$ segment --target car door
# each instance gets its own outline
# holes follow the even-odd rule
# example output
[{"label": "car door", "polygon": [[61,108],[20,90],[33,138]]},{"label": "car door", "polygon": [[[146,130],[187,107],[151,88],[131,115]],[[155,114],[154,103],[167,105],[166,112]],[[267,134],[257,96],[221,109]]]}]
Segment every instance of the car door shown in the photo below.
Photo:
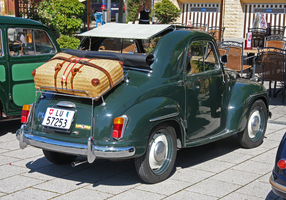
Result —
[{"label": "car door", "polygon": [[222,96],[224,85],[223,73],[218,61],[218,56],[214,44],[210,41],[198,40],[200,41],[193,41],[189,46],[187,60],[186,93],[186,109],[187,131],[186,143],[196,142],[208,135],[213,135],[222,130],[221,117]]},{"label": "car door", "polygon": [[8,60],[7,61],[9,69],[9,73],[7,81],[9,81],[8,98],[8,113],[18,113],[21,108],[24,104],[28,104],[34,102],[35,98],[35,87],[32,74],[32,71],[47,61],[54,56],[57,51],[55,46],[48,34],[44,29],[36,28],[31,28],[22,26],[24,27],[7,27],[7,56]]},{"label": "car door", "polygon": [[[6,44],[2,42],[5,41],[4,28],[4,26],[0,26],[1,27],[0,32],[0,54],[0,92],[1,90],[0,95],[1,104],[0,106],[2,106],[0,111],[2,112],[3,107],[8,100],[9,86],[9,70],[8,66],[7,57],[4,50],[6,46]],[[0,113],[0,118],[1,116],[1,114],[3,113]]]}]

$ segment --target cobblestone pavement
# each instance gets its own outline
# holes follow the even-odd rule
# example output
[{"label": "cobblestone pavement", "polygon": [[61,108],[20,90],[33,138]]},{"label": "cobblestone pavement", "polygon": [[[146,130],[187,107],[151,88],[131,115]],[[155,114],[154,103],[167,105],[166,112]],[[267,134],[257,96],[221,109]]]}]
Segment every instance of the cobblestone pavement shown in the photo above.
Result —
[{"label": "cobblestone pavement", "polygon": [[269,179],[274,163],[276,151],[280,141],[286,130],[286,109],[282,102],[282,95],[278,94],[277,98],[270,98],[270,109],[273,115],[269,121],[264,141],[262,145],[254,149],[244,149],[239,146],[236,135],[223,140],[202,146],[178,151],[176,167],[172,174],[166,181],[156,184],[145,184],[137,176],[132,160],[117,162],[106,160],[97,160],[92,164],[83,164],[74,168],[69,165],[57,166],[47,161],[43,155],[41,150],[31,147],[21,150],[15,135],[16,128],[15,123],[7,122],[1,122],[1,128],[6,134],[0,136],[0,199],[70,199],[131,199],[178,199],[213,200],[217,199],[230,200],[256,200],[260,199],[273,200],[282,200],[271,191]]}]

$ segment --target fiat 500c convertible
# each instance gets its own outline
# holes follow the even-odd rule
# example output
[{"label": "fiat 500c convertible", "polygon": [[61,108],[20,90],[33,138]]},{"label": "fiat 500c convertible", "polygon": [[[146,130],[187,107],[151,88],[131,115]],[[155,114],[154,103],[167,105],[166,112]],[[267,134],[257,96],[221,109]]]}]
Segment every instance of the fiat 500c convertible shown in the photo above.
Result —
[{"label": "fiat 500c convertible", "polygon": [[[180,30],[174,29],[161,38],[151,53],[145,54],[133,52],[127,54],[110,52],[90,51],[79,51],[78,56],[89,58],[108,58],[123,61],[124,80],[105,93],[98,99],[81,97],[43,89],[38,90],[39,95],[34,104],[24,106],[22,116],[24,123],[17,133],[21,149],[29,145],[43,149],[45,157],[50,161],[56,164],[62,164],[72,162],[78,156],[86,156],[88,162],[92,163],[96,158],[113,159],[134,159],[136,171],[142,180],[149,183],[155,183],[165,180],[170,174],[174,166],[178,149],[192,147],[209,143],[237,133],[241,145],[246,148],[253,148],[259,146],[263,140],[269,115],[268,106],[268,96],[264,87],[258,83],[240,78],[236,72],[224,67],[222,60],[226,60],[226,56],[220,56],[214,38],[207,33],[190,30]],[[123,31],[127,30],[127,26],[134,27],[139,31],[161,25],[126,25]],[[136,31],[125,34],[130,39],[135,39]],[[59,122],[55,125],[47,121],[54,119],[48,116],[53,112],[53,118]],[[144,39],[139,36],[137,40]]]}]

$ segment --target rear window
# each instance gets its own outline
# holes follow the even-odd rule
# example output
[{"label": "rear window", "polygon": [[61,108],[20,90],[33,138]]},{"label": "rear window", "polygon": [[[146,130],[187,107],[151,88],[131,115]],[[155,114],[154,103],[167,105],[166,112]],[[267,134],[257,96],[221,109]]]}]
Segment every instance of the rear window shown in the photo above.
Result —
[{"label": "rear window", "polygon": [[128,39],[109,38],[108,39],[107,37],[99,46],[99,50],[97,51],[105,51],[119,53],[124,53],[133,54],[137,52],[136,49],[136,45],[134,40]]}]

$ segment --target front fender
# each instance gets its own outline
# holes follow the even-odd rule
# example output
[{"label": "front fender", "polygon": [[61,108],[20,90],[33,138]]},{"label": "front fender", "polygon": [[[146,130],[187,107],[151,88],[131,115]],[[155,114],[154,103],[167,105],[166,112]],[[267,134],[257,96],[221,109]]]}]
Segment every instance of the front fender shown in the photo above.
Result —
[{"label": "front fender", "polygon": [[140,148],[136,147],[136,154],[143,154],[145,151],[148,139],[152,128],[161,123],[166,121],[171,120],[179,122],[183,121],[183,113],[182,109],[178,103],[174,100],[170,98],[164,97],[157,97],[153,98],[147,99],[138,103],[131,107],[122,114],[127,115],[129,120],[126,128],[124,136],[124,140],[136,140],[140,139],[142,142]]},{"label": "front fender", "polygon": [[228,108],[227,126],[227,130],[237,132],[243,131],[246,125],[249,111],[252,105],[257,99],[262,99],[266,104],[267,109],[268,107],[268,99],[267,92],[264,87],[260,84],[249,81],[240,82],[238,81],[234,86],[232,92]]}]

